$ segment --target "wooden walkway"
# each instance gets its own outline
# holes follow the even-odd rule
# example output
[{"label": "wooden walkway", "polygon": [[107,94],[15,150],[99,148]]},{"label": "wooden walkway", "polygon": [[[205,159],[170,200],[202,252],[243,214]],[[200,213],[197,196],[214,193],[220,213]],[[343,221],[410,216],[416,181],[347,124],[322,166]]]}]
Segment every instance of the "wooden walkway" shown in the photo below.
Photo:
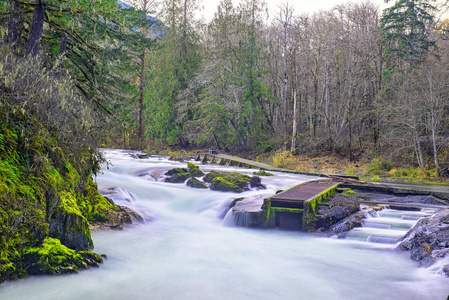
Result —
[{"label": "wooden walkway", "polygon": [[278,194],[271,197],[271,206],[274,207],[290,208],[294,208],[303,209],[305,201],[312,199],[325,190],[336,184],[332,183],[312,182],[308,182],[290,189],[283,193]]}]

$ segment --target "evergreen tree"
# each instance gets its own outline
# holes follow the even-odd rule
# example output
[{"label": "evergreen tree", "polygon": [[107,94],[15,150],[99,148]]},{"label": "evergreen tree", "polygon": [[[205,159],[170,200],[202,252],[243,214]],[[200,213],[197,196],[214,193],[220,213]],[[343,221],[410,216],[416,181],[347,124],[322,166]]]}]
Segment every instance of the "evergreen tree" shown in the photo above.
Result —
[{"label": "evergreen tree", "polygon": [[407,62],[410,69],[423,61],[430,47],[434,45],[434,42],[429,40],[427,32],[429,24],[433,22],[433,13],[436,7],[431,4],[435,0],[397,0],[395,4],[391,7],[386,9],[381,19],[381,25],[387,56],[393,55],[396,59],[397,63],[400,61]]},{"label": "evergreen tree", "polygon": [[189,88],[189,84],[197,69],[200,59],[198,44],[198,38],[193,25],[193,16],[196,2],[187,0],[172,0],[165,2],[164,10],[164,21],[165,25],[161,39],[156,50],[149,55],[149,62],[151,66],[148,83],[149,92],[147,99],[146,117],[149,121],[146,129],[147,137],[161,143],[178,144],[186,144],[182,134],[184,125],[191,116],[188,103],[195,97]]}]

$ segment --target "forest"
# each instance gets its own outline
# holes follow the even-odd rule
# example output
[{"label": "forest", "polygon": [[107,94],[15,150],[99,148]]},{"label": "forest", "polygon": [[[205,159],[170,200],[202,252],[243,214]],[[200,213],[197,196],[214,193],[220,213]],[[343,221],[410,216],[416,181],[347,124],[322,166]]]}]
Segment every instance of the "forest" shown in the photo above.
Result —
[{"label": "forest", "polygon": [[[59,131],[60,136],[72,135],[94,148],[98,145],[126,148],[155,149],[167,147],[178,148],[216,148],[220,150],[257,155],[283,150],[299,153],[334,153],[353,161],[381,156],[384,160],[416,165],[421,168],[435,168],[439,175],[448,173],[448,55],[449,22],[441,16],[448,4],[427,0],[409,0],[389,1],[391,6],[381,13],[377,6],[367,1],[335,5],[333,9],[312,14],[296,15],[293,7],[287,3],[280,5],[276,15],[269,18],[264,0],[246,0],[235,6],[231,0],[221,1],[213,18],[209,21],[196,17],[200,2],[192,0],[171,0],[160,3],[148,0],[122,2],[116,1],[38,1],[21,0],[17,1],[2,1],[0,25],[4,52],[2,76],[6,85],[15,84],[25,90],[31,79],[23,76],[26,72],[58,77],[59,92],[74,93],[57,100],[60,95],[47,95],[44,102],[14,97],[15,104],[38,115],[44,124]],[[28,71],[9,72],[11,65],[25,64]],[[88,130],[89,134],[80,136],[65,126]],[[38,86],[49,94],[51,87]],[[33,67],[26,61],[33,57]]]}]

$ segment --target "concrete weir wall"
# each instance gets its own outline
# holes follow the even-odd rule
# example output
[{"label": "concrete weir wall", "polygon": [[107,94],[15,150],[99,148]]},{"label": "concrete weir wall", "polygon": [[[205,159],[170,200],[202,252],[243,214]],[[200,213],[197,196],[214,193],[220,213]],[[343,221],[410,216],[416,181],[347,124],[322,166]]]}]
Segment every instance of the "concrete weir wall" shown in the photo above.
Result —
[{"label": "concrete weir wall", "polygon": [[278,199],[272,201],[273,197],[265,199],[262,208],[264,217],[264,222],[261,227],[266,228],[277,228],[287,230],[297,230],[306,232],[310,231],[309,225],[317,218],[316,210],[319,205],[326,205],[328,197],[334,195],[339,184],[329,184],[329,186],[320,192],[305,200],[297,200],[294,205],[292,201],[280,201],[279,198],[282,198],[282,194],[286,194],[301,187],[304,183],[293,187],[279,194],[275,195]]}]

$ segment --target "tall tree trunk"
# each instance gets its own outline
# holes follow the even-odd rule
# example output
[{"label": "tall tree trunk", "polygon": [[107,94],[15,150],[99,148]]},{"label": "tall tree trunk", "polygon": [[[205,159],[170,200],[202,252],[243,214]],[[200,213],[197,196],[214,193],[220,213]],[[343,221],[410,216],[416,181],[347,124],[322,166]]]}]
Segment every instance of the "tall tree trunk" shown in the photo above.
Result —
[{"label": "tall tree trunk", "polygon": [[145,77],[145,60],[146,52],[143,48],[143,52],[140,58],[141,60],[140,79],[139,88],[140,90],[138,108],[138,136],[139,144],[143,143],[145,128],[144,129],[143,115],[144,107],[143,103],[145,86],[146,82]]},{"label": "tall tree trunk", "polygon": [[31,30],[28,42],[27,50],[26,55],[36,56],[39,52],[40,43],[42,34],[45,11],[42,0],[36,0],[36,4],[37,4],[34,8],[34,12],[33,14]]},{"label": "tall tree trunk", "polygon": [[296,92],[294,89],[293,94],[294,103],[293,116],[293,128],[292,137],[291,148],[291,152],[294,152],[296,147],[296,143],[297,125],[297,101]]},{"label": "tall tree trunk", "polygon": [[67,48],[68,38],[66,34],[64,32],[61,37],[59,53],[60,58],[61,57],[66,54],[65,53]]},{"label": "tall tree trunk", "polygon": [[284,110],[283,115],[284,137],[284,143],[287,149],[287,125],[288,103],[288,57],[287,48],[288,38],[287,34],[288,28],[288,9],[286,9],[285,14],[285,20],[283,25],[284,29],[283,44],[283,53],[284,73],[284,77],[283,81],[284,85],[283,88],[283,106]]},{"label": "tall tree trunk", "polygon": [[12,45],[12,46],[15,50],[15,43],[17,42],[18,38],[18,32],[17,28],[20,22],[21,17],[20,16],[19,12],[20,8],[20,4],[16,2],[14,2],[14,4],[12,12],[11,12],[9,21],[8,25],[8,29],[7,42]]},{"label": "tall tree trunk", "polygon": [[413,118],[413,130],[415,149],[417,157],[419,167],[422,169],[424,169],[424,163],[421,146],[418,133],[417,124],[414,116]]},{"label": "tall tree trunk", "polygon": [[437,124],[436,126],[435,107],[435,101],[433,92],[433,81],[431,76],[428,76],[429,85],[430,91],[430,98],[431,102],[430,109],[430,124],[432,136],[432,142],[434,158],[435,167],[437,170],[437,175],[440,176],[441,172],[438,159],[438,151],[436,143],[436,130]]}]

